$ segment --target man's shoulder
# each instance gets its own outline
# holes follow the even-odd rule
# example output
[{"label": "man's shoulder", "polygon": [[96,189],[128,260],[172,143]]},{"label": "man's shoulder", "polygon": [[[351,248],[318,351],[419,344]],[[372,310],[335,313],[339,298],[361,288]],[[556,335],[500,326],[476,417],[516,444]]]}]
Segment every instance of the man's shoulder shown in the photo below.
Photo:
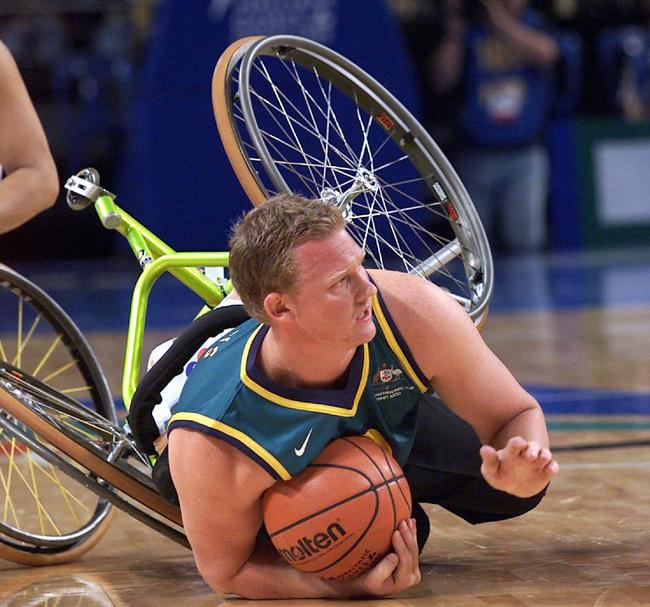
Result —
[{"label": "man's shoulder", "polygon": [[404,285],[410,283],[424,283],[428,282],[427,280],[415,275],[412,275],[405,272],[391,270],[377,269],[369,269],[368,273],[372,280],[379,286]]},{"label": "man's shoulder", "polygon": [[398,272],[386,271],[372,271],[371,276],[377,287],[382,300],[403,340],[410,350],[417,364],[427,377],[432,377],[437,373],[438,357],[446,355],[448,348],[453,347],[454,342],[469,330],[473,330],[471,320],[462,307],[445,291],[428,280],[423,278]]},{"label": "man's shoulder", "polygon": [[408,274],[404,272],[384,270],[370,270],[369,275],[377,287],[382,297],[390,307],[390,302],[398,303],[402,306],[413,306],[418,307],[425,303],[438,303],[441,297],[445,297],[443,290],[428,280],[419,276]]},{"label": "man's shoulder", "polygon": [[417,332],[430,330],[437,331],[436,327],[449,321],[455,314],[460,306],[442,289],[428,280],[418,276],[411,275],[401,272],[378,270],[370,273],[372,279],[377,287],[383,308],[387,310],[398,330],[407,338],[413,331]]}]

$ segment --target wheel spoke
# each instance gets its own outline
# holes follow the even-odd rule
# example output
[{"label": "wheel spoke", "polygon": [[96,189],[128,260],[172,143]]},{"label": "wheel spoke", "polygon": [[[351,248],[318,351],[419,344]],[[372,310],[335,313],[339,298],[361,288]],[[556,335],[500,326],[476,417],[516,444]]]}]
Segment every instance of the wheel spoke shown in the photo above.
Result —
[{"label": "wheel spoke", "polygon": [[27,334],[20,344],[20,348],[13,360],[12,364],[20,366],[20,361],[22,354],[24,350],[27,346],[37,326],[40,321],[41,317],[39,314],[33,321]]},{"label": "wheel spoke", "polygon": [[212,91],[216,101],[228,111],[215,114],[221,132],[231,132],[238,149],[227,150],[236,172],[255,204],[261,203],[253,184],[259,184],[261,196],[288,191],[324,200],[340,207],[351,234],[366,253],[366,259],[378,268],[395,269],[424,276],[450,293],[478,323],[484,316],[492,291],[492,259],[477,213],[452,167],[422,126],[380,85],[357,66],[319,44],[290,36],[273,36],[242,48],[235,62],[236,47],[228,51],[225,74],[228,86],[220,90],[218,81]]},{"label": "wheel spoke", "polygon": [[80,386],[62,389],[61,393],[68,395],[81,392],[88,392],[91,388],[91,386],[87,385],[82,385],[84,386]]},{"label": "wheel spoke", "polygon": [[[77,480],[73,480],[55,467],[57,457],[60,461],[64,454],[4,410],[0,408],[0,557],[24,562],[47,563],[51,557],[59,563],[81,554],[95,543],[86,539],[96,532],[103,533],[107,526],[108,505]],[[15,368],[15,378],[38,376],[45,386],[56,381],[56,388],[63,399],[67,393],[80,399],[92,411],[110,412],[113,404],[100,369],[83,337],[61,309],[44,293],[26,279],[5,267],[0,267],[0,353],[6,373],[8,368]],[[77,544],[82,541],[88,548],[82,548]],[[71,464],[70,470],[78,468]]]},{"label": "wheel spoke", "polygon": [[16,337],[16,350],[17,354],[16,359],[16,363],[18,367],[21,367],[22,339],[23,312],[23,299],[19,296],[18,303],[18,317]]},{"label": "wheel spoke", "polygon": [[[298,166],[305,166],[311,168],[312,165],[317,165],[325,169],[337,168],[343,172],[346,167],[351,167],[356,164],[353,159],[348,157],[336,146],[330,140],[326,141],[327,160],[321,161],[316,155],[306,153],[302,146],[295,143],[296,131],[292,128],[292,135],[280,120],[271,110],[276,108],[260,95],[257,95],[264,109],[280,133],[276,135],[266,128],[260,130],[266,141],[271,140],[276,144],[276,152],[281,146],[289,152],[300,154],[304,162],[293,162]],[[309,131],[308,125],[297,123],[297,125],[309,135],[314,136],[319,143],[324,144],[322,137],[317,133]],[[345,164],[334,167],[329,160],[330,149]],[[292,117],[282,114],[288,123],[293,127],[297,121]],[[279,155],[286,161],[284,154]],[[310,177],[314,181],[313,172]]]},{"label": "wheel spoke", "polygon": [[35,368],[32,373],[33,376],[38,377],[41,370],[48,360],[60,342],[62,337],[58,333],[42,357]]},{"label": "wheel spoke", "polygon": [[75,358],[64,365],[55,370],[45,377],[43,378],[42,382],[49,382],[56,377],[65,371],[74,367],[79,363]]},{"label": "wheel spoke", "polygon": [[5,498],[3,501],[3,512],[2,521],[7,521],[10,510],[15,527],[21,528],[20,526],[15,508],[11,499],[11,488],[13,467],[12,466],[16,445],[16,441],[11,436],[11,449],[8,454],[4,441],[0,441],[0,449],[9,462],[9,465],[6,477],[1,468],[0,469],[0,480],[5,494]]},{"label": "wheel spoke", "polygon": [[[44,506],[38,494],[38,490],[26,477],[15,462],[15,458],[13,456],[9,458],[9,463],[10,467],[22,481],[23,485],[28,491],[33,499],[37,509],[40,523],[41,533],[44,533],[43,528],[43,522],[42,515],[47,520],[58,535],[62,534]],[[12,444],[15,443],[15,439],[12,439]],[[12,446],[12,452],[15,447]]]}]

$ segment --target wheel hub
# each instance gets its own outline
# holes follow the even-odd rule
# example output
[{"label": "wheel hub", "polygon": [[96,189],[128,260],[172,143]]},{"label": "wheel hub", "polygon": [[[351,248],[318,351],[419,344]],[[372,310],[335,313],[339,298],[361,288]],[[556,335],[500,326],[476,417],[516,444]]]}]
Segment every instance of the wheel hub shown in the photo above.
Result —
[{"label": "wheel hub", "polygon": [[353,182],[349,188],[344,190],[327,187],[322,189],[320,196],[323,201],[336,205],[340,209],[343,216],[347,222],[352,222],[354,215],[351,207],[354,199],[361,194],[376,194],[380,188],[379,183],[373,174],[368,170],[364,168],[359,168]]}]

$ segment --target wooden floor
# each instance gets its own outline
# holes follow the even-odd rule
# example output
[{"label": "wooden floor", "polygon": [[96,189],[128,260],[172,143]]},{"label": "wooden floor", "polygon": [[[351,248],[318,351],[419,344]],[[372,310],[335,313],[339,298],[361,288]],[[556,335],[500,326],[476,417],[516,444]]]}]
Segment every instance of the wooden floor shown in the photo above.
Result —
[{"label": "wooden floor", "polygon": [[[650,604],[650,495],[646,488],[650,480],[650,450],[646,447],[558,453],[562,470],[540,508],[517,520],[472,527],[436,508],[430,508],[433,532],[422,556],[423,583],[394,599],[376,602],[383,606],[548,606],[622,606]],[[197,573],[190,553],[119,512],[108,533],[96,548],[76,563],[34,570],[0,562],[0,604],[9,606],[120,606],[163,607],[219,605],[226,601],[210,592]],[[562,439],[581,441],[592,437],[567,433]],[[228,601],[237,605],[261,604],[266,601]],[[317,605],[321,601],[294,601],[292,605]]]},{"label": "wooden floor", "polygon": [[[619,606],[650,605],[650,380],[650,304],[622,305],[492,313],[483,336],[519,379],[548,399],[552,445],[562,468],[541,505],[526,516],[504,522],[473,527],[434,506],[429,508],[433,531],[422,555],[423,583],[397,597],[378,601],[354,601],[354,605],[377,604],[383,607],[448,606]],[[210,592],[197,573],[190,552],[142,526],[119,512],[105,538],[77,563],[35,570],[0,561],[0,606],[154,606],[279,605],[275,602],[225,599]],[[104,332],[92,333],[92,340],[117,386],[116,342],[123,338]],[[292,601],[291,606],[318,605],[326,601]],[[589,407],[589,398],[596,394],[595,406]]]}]

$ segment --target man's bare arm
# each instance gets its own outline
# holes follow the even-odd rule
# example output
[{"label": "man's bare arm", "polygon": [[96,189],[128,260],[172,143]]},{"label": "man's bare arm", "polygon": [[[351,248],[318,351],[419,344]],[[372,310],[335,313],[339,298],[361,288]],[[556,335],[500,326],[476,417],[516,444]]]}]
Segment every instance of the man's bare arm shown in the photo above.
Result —
[{"label": "man's bare arm", "polygon": [[282,560],[271,546],[255,541],[262,522],[261,499],[263,492],[275,482],[264,470],[238,450],[222,441],[189,429],[177,428],[169,434],[169,451],[172,476],[179,496],[184,526],[200,573],[213,590],[223,593],[236,594],[246,598],[318,598],[392,594],[409,587],[420,580],[414,521],[403,523],[393,537],[394,552],[387,556],[372,570],[360,578],[345,582],[326,581],[293,569]]},{"label": "man's bare arm", "polygon": [[549,35],[529,27],[522,21],[511,13],[504,5],[503,0],[481,0],[487,12],[489,21],[495,29],[502,35],[529,60],[542,67],[551,67],[559,60],[560,52],[555,40]]},{"label": "man's bare arm", "polygon": [[54,204],[59,191],[58,174],[44,132],[14,60],[6,47],[0,41],[0,161],[6,176],[0,183],[0,233],[5,233],[21,225],[40,212]]},{"label": "man's bare arm", "polygon": [[444,94],[449,92],[460,83],[463,62],[465,54],[465,45],[464,40],[466,24],[461,14],[460,4],[451,2],[449,9],[449,14],[444,24],[445,35],[438,45],[432,52],[429,64],[430,83],[434,92],[440,94]]},{"label": "man's bare arm", "polygon": [[544,415],[537,401],[521,387],[506,367],[488,347],[467,315],[457,302],[431,283],[405,274],[381,272],[374,276],[392,315],[418,364],[444,403],[473,427],[484,446],[480,451],[484,464],[483,475],[492,486],[521,497],[534,495],[544,488],[558,468],[551,456]]}]

